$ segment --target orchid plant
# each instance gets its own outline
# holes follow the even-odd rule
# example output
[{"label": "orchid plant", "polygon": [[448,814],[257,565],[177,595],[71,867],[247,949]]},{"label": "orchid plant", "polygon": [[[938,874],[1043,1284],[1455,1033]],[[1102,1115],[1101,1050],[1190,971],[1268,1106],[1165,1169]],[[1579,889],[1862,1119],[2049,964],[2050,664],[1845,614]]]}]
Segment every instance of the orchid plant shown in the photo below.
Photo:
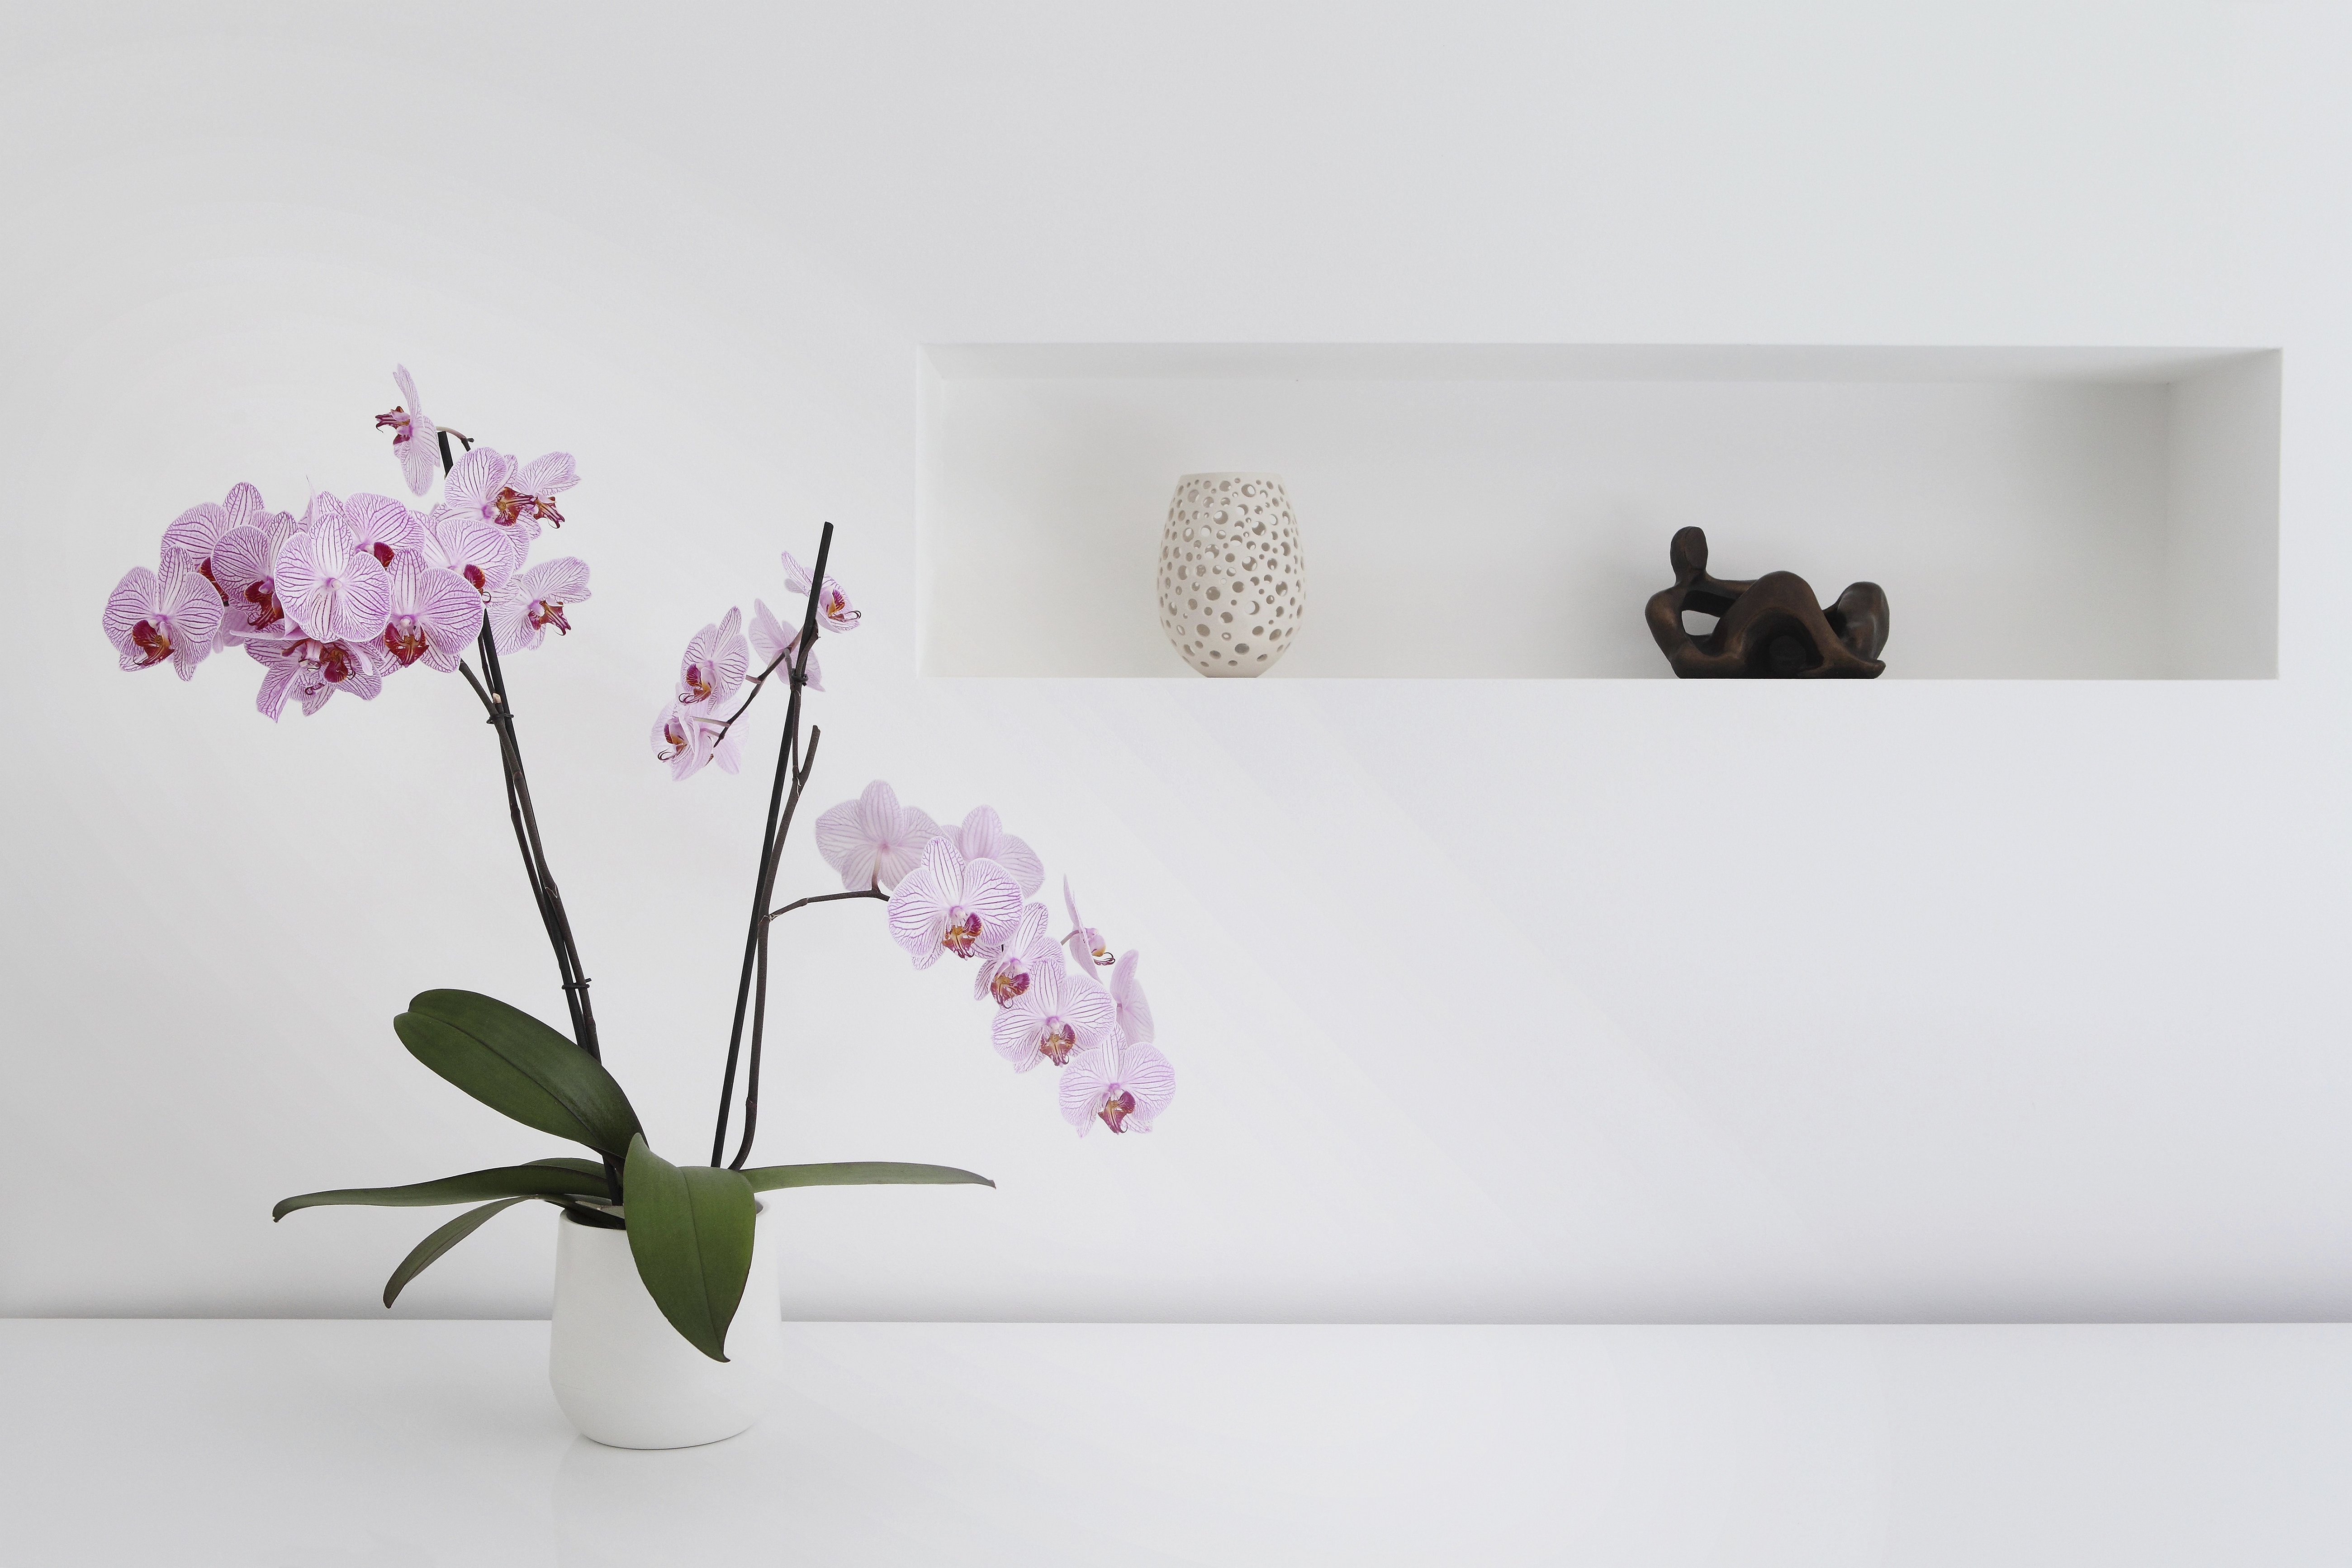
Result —
[{"label": "orchid plant", "polygon": [[[651,731],[653,754],[678,780],[741,767],[740,721],[774,679],[790,690],[766,816],[709,1163],[674,1164],[654,1152],[624,1090],[604,1066],[588,978],[540,832],[502,660],[570,634],[572,607],[592,598],[588,565],[571,555],[532,561],[533,548],[566,521],[557,500],[579,482],[572,457],[557,451],[521,463],[426,416],[408,371],[394,368],[402,403],[380,416],[412,495],[442,497],[424,511],[385,495],[311,493],[300,515],[270,511],[250,483],[181,513],[164,531],[157,568],[128,571],[106,603],[102,625],[126,671],[171,667],[184,681],[211,656],[241,648],[262,670],[257,708],[276,721],[290,700],[315,716],[341,692],[369,702],[412,668],[462,675],[496,735],[507,808],[534,908],[553,952],[571,1033],[486,994],[446,989],[420,992],[393,1026],[409,1053],[464,1092],[530,1128],[583,1145],[595,1158],[550,1157],[400,1186],[323,1191],[283,1199],[272,1217],[318,1205],[475,1206],[430,1233],[399,1263],[382,1293],[387,1308],[419,1273],[499,1212],[529,1199],[553,1204],[571,1223],[625,1230],[640,1278],[668,1321],[702,1352],[719,1361],[749,1273],[758,1193],[814,1184],[994,1184],[950,1166],[874,1162],[749,1166],[759,1118],[772,925],[795,910],[862,900],[886,903],[887,934],[922,971],[950,956],[975,966],[974,999],[991,1004],[990,1044],[1019,1073],[1047,1064],[1058,1073],[1060,1114],[1082,1135],[1098,1123],[1116,1134],[1148,1131],[1173,1100],[1173,1070],[1157,1049],[1132,952],[1118,953],[1081,920],[1066,878],[1066,936],[1052,938],[1040,858],[984,805],[946,827],[879,781],[816,817],[814,842],[843,887],[773,906],[781,857],[815,762],[823,731],[803,724],[805,693],[823,691],[815,643],[858,628],[863,617],[829,570],[834,529],[824,524],[811,569],[782,553],[783,584],[802,613],[791,627],[757,598],[748,625],[735,607],[692,636]],[[742,1126],[730,1159],[727,1137],[739,1097]]]}]

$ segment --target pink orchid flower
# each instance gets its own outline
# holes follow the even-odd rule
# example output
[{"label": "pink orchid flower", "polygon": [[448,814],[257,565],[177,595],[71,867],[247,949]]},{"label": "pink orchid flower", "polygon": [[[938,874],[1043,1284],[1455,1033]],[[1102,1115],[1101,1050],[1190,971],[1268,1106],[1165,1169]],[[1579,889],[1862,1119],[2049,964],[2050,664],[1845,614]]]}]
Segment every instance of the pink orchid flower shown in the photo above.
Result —
[{"label": "pink orchid flower", "polygon": [[[194,559],[197,573],[220,589],[210,560],[221,537],[235,528],[258,521],[266,512],[258,489],[247,482],[232,487],[223,503],[202,503],[186,510],[167,526],[162,542],[164,551],[178,550]],[[222,601],[227,603],[227,592],[221,590]]]},{"label": "pink orchid flower", "polygon": [[380,644],[391,668],[405,668],[420,661],[438,672],[454,671],[479,630],[485,614],[482,600],[469,584],[451,571],[425,565],[421,556],[412,552],[398,556],[389,573],[389,618]]},{"label": "pink orchid flower", "polygon": [[741,630],[740,610],[731,606],[720,623],[707,625],[692,637],[681,657],[677,702],[708,711],[726,703],[746,677],[750,656]]},{"label": "pink orchid flower", "polygon": [[393,376],[404,401],[390,412],[376,416],[376,427],[393,429],[394,448],[413,494],[425,495],[439,472],[437,428],[423,409],[413,378],[404,366],[396,366]]},{"label": "pink orchid flower", "polygon": [[[754,599],[754,611],[749,628],[753,668],[764,670],[773,668],[789,669],[795,656],[801,636],[797,626],[787,631],[761,600]],[[806,664],[804,683],[807,689],[822,691],[821,666],[812,648]]]},{"label": "pink orchid flower", "polygon": [[1062,940],[1076,963],[1082,968],[1091,965],[1108,966],[1115,961],[1100,931],[1084,923],[1078,913],[1068,879],[1066,876],[1064,889],[1066,904],[1074,930]]},{"label": "pink orchid flower", "polygon": [[554,503],[554,497],[578,484],[573,458],[569,453],[557,452],[544,455],[519,467],[509,488],[510,504],[520,521],[527,517],[534,523],[541,521],[559,528],[564,521]]},{"label": "pink orchid flower", "polygon": [[1042,904],[1031,903],[1024,905],[1016,926],[983,953],[981,971],[975,981],[974,997],[991,996],[1003,1007],[1028,990],[1034,973],[1045,968],[1058,974],[1067,966],[1060,946],[1046,935],[1047,911]]},{"label": "pink orchid flower", "polygon": [[737,735],[719,720],[673,700],[657,715],[652,736],[656,759],[670,765],[674,782],[682,782],[715,760],[723,771],[732,773],[740,766]]},{"label": "pink orchid flower", "polygon": [[502,655],[539,647],[550,627],[565,636],[571,627],[563,613],[566,604],[591,599],[588,565],[575,557],[562,557],[537,563],[523,571],[501,595],[490,602],[488,612],[498,649]]},{"label": "pink orchid flower", "polygon": [[1118,1028],[1124,1038],[1138,1045],[1150,1045],[1156,1035],[1151,1012],[1136,976],[1139,955],[1134,949],[1118,956],[1111,971],[1108,992],[1116,1009]]},{"label": "pink orchid flower", "polygon": [[211,651],[224,612],[215,585],[200,574],[195,559],[180,550],[166,550],[158,572],[139,566],[125,574],[107,600],[102,623],[107,637],[118,652],[120,667],[127,671],[152,668],[169,659],[183,681],[193,678],[195,668]]},{"label": "pink orchid flower", "polygon": [[995,862],[1014,879],[1025,898],[1036,893],[1042,885],[1044,874],[1043,863],[1025,842],[1006,833],[995,809],[983,805],[970,812],[955,834],[958,847],[967,859],[987,858]]},{"label": "pink orchid flower", "polygon": [[341,515],[341,506],[331,494],[314,497],[310,529],[288,540],[278,551],[275,588],[288,614],[311,639],[320,642],[371,643],[384,632],[389,612],[389,579],[383,566],[372,552],[361,549],[357,535]]},{"label": "pink orchid flower", "polygon": [[265,667],[265,679],[257,699],[257,710],[276,721],[289,696],[299,700],[304,715],[315,715],[340,690],[349,690],[364,700],[373,700],[382,690],[382,679],[368,644],[306,637],[252,640],[246,644],[247,654]]},{"label": "pink orchid flower", "polygon": [[993,863],[983,860],[966,862],[946,837],[935,837],[925,848],[919,864],[899,884],[888,903],[888,926],[893,939],[911,954],[916,969],[929,968],[945,952],[967,958],[1001,937],[1017,920],[1021,902],[1017,885]]},{"label": "pink orchid flower", "polygon": [[562,520],[552,503],[552,496],[576,483],[571,456],[556,452],[534,460],[519,470],[515,459],[486,447],[477,447],[457,461],[446,477],[444,501],[435,514],[486,523],[528,541],[537,539],[542,520],[560,525]]},{"label": "pink orchid flower", "polygon": [[517,460],[488,447],[475,447],[457,461],[445,479],[444,501],[435,509],[436,519],[478,521],[529,540],[539,532],[534,508],[527,511],[512,489]]},{"label": "pink orchid flower", "polygon": [[919,808],[901,805],[889,784],[871,781],[858,799],[836,805],[819,816],[813,832],[822,857],[842,875],[844,888],[854,890],[878,888],[887,892],[918,867],[926,846],[940,833],[934,820]]},{"label": "pink orchid flower", "polygon": [[1099,1047],[1113,1026],[1115,1007],[1108,993],[1087,977],[1050,968],[1032,972],[1028,987],[1002,1009],[992,1023],[993,1047],[1020,1071],[1026,1072],[1044,1060],[1062,1068],[1075,1052]]},{"label": "pink orchid flower", "polygon": [[518,566],[517,541],[509,533],[475,519],[446,515],[437,509],[429,522],[424,552],[427,564],[452,571],[467,582],[486,602],[499,597],[505,591]]},{"label": "pink orchid flower", "polygon": [[227,602],[219,635],[226,643],[243,643],[257,637],[283,637],[289,631],[276,578],[279,551],[301,531],[290,513],[272,513],[225,531],[215,545],[212,559],[214,580]]},{"label": "pink orchid flower", "polygon": [[1062,1114],[1083,1137],[1097,1119],[1114,1133],[1147,1131],[1172,1100],[1174,1089],[1172,1068],[1151,1045],[1125,1041],[1114,1030],[1100,1047],[1074,1053],[1065,1068],[1059,1086]]},{"label": "pink orchid flower", "polygon": [[[828,574],[819,596],[818,608],[819,617],[827,632],[838,634],[855,629],[861,622],[861,613],[853,608],[835,578]],[[781,555],[788,590],[804,600],[811,587],[811,575],[788,551]]]},{"label": "pink orchid flower", "polygon": [[396,556],[421,551],[425,537],[425,517],[394,499],[362,493],[352,495],[341,503],[342,519],[352,529],[362,549],[373,555],[385,569],[393,568]]}]

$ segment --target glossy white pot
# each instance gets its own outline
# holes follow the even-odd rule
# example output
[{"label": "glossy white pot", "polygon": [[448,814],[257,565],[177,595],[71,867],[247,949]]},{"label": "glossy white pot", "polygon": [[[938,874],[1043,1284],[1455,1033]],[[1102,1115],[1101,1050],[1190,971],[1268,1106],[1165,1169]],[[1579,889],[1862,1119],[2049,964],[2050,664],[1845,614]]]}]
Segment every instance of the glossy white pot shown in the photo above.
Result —
[{"label": "glossy white pot", "polygon": [[763,1202],[757,1220],[750,1277],[725,1343],[728,1362],[714,1362],[689,1344],[664,1318],[639,1279],[625,1231],[584,1226],[560,1215],[549,1378],[560,1405],[580,1432],[600,1443],[625,1448],[676,1448],[710,1443],[738,1435],[757,1422],[775,1391],[782,1369],[782,1345],[773,1206]]}]

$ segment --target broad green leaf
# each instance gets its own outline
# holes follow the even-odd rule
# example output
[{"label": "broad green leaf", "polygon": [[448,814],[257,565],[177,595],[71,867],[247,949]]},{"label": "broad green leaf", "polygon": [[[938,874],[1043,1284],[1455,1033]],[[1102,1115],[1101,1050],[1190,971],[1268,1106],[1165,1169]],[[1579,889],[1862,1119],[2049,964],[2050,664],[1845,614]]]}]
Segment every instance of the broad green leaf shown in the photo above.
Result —
[{"label": "broad green leaf", "polygon": [[436,990],[419,994],[393,1023],[404,1047],[428,1068],[483,1103],[532,1128],[576,1142],[616,1159],[624,1156],[640,1123],[620,1087],[597,1061],[548,1025],[500,1001],[464,990]]},{"label": "broad green leaf", "polygon": [[741,1173],[703,1165],[676,1166],[652,1152],[640,1134],[631,1142],[623,1178],[626,1193],[626,1232],[640,1278],[663,1315],[690,1343],[714,1360],[725,1362],[724,1342],[749,1277],[758,1203]]},{"label": "broad green leaf", "polygon": [[387,1281],[383,1299],[384,1307],[390,1308],[407,1283],[493,1216],[526,1198],[518,1196],[487,1204],[458,1216],[433,1231],[408,1254]]},{"label": "broad green leaf", "polygon": [[526,1165],[494,1168],[401,1186],[324,1191],[293,1196],[279,1202],[271,1212],[275,1221],[292,1212],[311,1206],[351,1205],[383,1206],[434,1206],[498,1198],[575,1194],[603,1199],[609,1195],[601,1168],[581,1161],[584,1170],[567,1169],[544,1162]]},{"label": "broad green leaf", "polygon": [[873,1162],[782,1165],[750,1169],[740,1173],[754,1192],[804,1186],[865,1184],[982,1184],[995,1187],[990,1178],[956,1168],[926,1164]]},{"label": "broad green leaf", "polygon": [[601,1187],[604,1183],[604,1166],[601,1162],[555,1155],[529,1163],[535,1165],[551,1166],[596,1177]]}]

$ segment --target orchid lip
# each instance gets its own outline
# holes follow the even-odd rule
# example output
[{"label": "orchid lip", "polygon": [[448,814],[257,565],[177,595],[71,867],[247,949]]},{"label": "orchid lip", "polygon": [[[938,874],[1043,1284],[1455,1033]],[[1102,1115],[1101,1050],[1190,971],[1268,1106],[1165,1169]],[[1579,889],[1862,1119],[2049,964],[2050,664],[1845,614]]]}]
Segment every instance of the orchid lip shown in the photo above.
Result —
[{"label": "orchid lip", "polygon": [[979,915],[955,906],[949,910],[940,945],[960,957],[969,958],[980,941],[982,927]]},{"label": "orchid lip", "polygon": [[141,618],[131,629],[131,641],[144,655],[139,668],[150,668],[172,656],[173,647],[168,619],[160,622]]}]

